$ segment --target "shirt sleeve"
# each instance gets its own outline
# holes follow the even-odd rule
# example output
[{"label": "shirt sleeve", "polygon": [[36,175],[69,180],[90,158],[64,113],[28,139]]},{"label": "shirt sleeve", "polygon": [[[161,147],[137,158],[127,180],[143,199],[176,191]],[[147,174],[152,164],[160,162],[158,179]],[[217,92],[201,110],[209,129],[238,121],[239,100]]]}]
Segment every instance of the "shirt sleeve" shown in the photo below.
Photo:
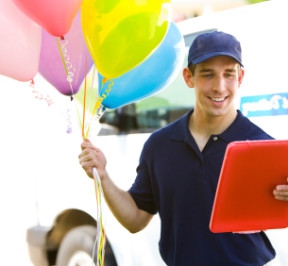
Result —
[{"label": "shirt sleeve", "polygon": [[157,213],[157,209],[154,198],[152,186],[150,176],[148,164],[149,164],[149,156],[148,156],[150,151],[149,146],[150,145],[146,143],[142,151],[137,169],[137,175],[135,180],[129,191],[135,202],[138,207],[139,208],[152,214],[156,214]]}]

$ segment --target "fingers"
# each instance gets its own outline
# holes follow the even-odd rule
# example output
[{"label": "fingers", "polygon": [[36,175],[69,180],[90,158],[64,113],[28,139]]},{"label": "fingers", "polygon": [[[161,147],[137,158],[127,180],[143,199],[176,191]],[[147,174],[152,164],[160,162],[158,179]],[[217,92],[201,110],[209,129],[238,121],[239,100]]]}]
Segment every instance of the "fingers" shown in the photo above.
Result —
[{"label": "fingers", "polygon": [[92,143],[89,139],[85,139],[81,144],[81,150],[83,150],[87,148],[93,148],[94,147]]},{"label": "fingers", "polygon": [[78,155],[79,162],[82,167],[86,173],[89,177],[93,178],[93,173],[92,169],[93,167],[97,168],[97,169],[101,176],[105,173],[105,170],[107,162],[105,156],[100,149],[95,147],[89,140],[84,140],[81,145],[82,152]]},{"label": "fingers", "polygon": [[83,168],[86,167],[90,167],[97,166],[97,151],[96,153],[95,149],[86,148],[84,149],[83,149],[81,154],[78,156],[79,160],[80,163]]},{"label": "fingers", "polygon": [[[276,186],[276,187],[273,192],[275,199],[279,200],[288,201],[288,185],[280,185]],[[288,179],[287,180],[288,182]]]},{"label": "fingers", "polygon": [[273,192],[275,199],[280,200],[288,201],[288,186],[282,185],[278,185],[280,186],[277,186],[275,190]]},{"label": "fingers", "polygon": [[86,139],[81,144],[81,148],[82,152],[78,155],[79,162],[81,166],[89,177],[93,177],[92,169],[93,167],[97,167],[98,163],[97,160],[97,156],[95,148],[91,142],[90,140]]}]

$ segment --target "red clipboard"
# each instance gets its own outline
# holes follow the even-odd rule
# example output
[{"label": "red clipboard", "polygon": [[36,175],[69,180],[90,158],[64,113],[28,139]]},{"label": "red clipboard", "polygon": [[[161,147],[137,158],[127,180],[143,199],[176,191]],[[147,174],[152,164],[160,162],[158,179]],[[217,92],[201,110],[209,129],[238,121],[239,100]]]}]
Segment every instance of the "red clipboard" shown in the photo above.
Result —
[{"label": "red clipboard", "polygon": [[288,170],[288,140],[259,140],[255,141],[238,141],[230,143],[227,147],[219,179],[210,220],[210,230],[215,233],[228,232],[238,232],[264,230],[268,229],[283,228],[288,226],[288,202],[280,201],[275,199],[272,192],[276,185],[287,184]]}]

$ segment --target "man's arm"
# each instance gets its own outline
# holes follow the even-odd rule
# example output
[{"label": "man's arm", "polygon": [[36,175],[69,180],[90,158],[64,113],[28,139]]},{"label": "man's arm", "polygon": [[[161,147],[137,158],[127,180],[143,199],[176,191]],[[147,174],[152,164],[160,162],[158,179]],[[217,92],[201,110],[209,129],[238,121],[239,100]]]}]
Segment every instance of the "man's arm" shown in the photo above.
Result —
[{"label": "man's arm", "polygon": [[129,192],[121,189],[113,182],[106,170],[106,166],[107,162],[105,156],[101,150],[95,147],[89,140],[85,140],[81,145],[82,152],[79,156],[79,161],[82,167],[90,178],[93,178],[93,167],[96,168],[100,178],[105,199],[109,207],[114,215],[121,224],[128,230],[132,233],[135,233],[143,229],[149,222],[152,219],[153,215],[143,210],[139,209]]}]

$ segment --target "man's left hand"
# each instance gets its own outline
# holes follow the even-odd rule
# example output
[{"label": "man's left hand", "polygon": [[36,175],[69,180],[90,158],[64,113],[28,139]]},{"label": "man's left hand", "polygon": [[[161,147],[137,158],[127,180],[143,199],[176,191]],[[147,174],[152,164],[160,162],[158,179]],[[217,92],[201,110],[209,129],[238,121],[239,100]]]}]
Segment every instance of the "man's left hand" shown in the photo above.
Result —
[{"label": "man's left hand", "polygon": [[275,189],[274,188],[273,192],[275,199],[279,200],[288,201],[288,177],[287,180],[287,184],[285,185],[286,184],[281,185],[277,185]]}]

